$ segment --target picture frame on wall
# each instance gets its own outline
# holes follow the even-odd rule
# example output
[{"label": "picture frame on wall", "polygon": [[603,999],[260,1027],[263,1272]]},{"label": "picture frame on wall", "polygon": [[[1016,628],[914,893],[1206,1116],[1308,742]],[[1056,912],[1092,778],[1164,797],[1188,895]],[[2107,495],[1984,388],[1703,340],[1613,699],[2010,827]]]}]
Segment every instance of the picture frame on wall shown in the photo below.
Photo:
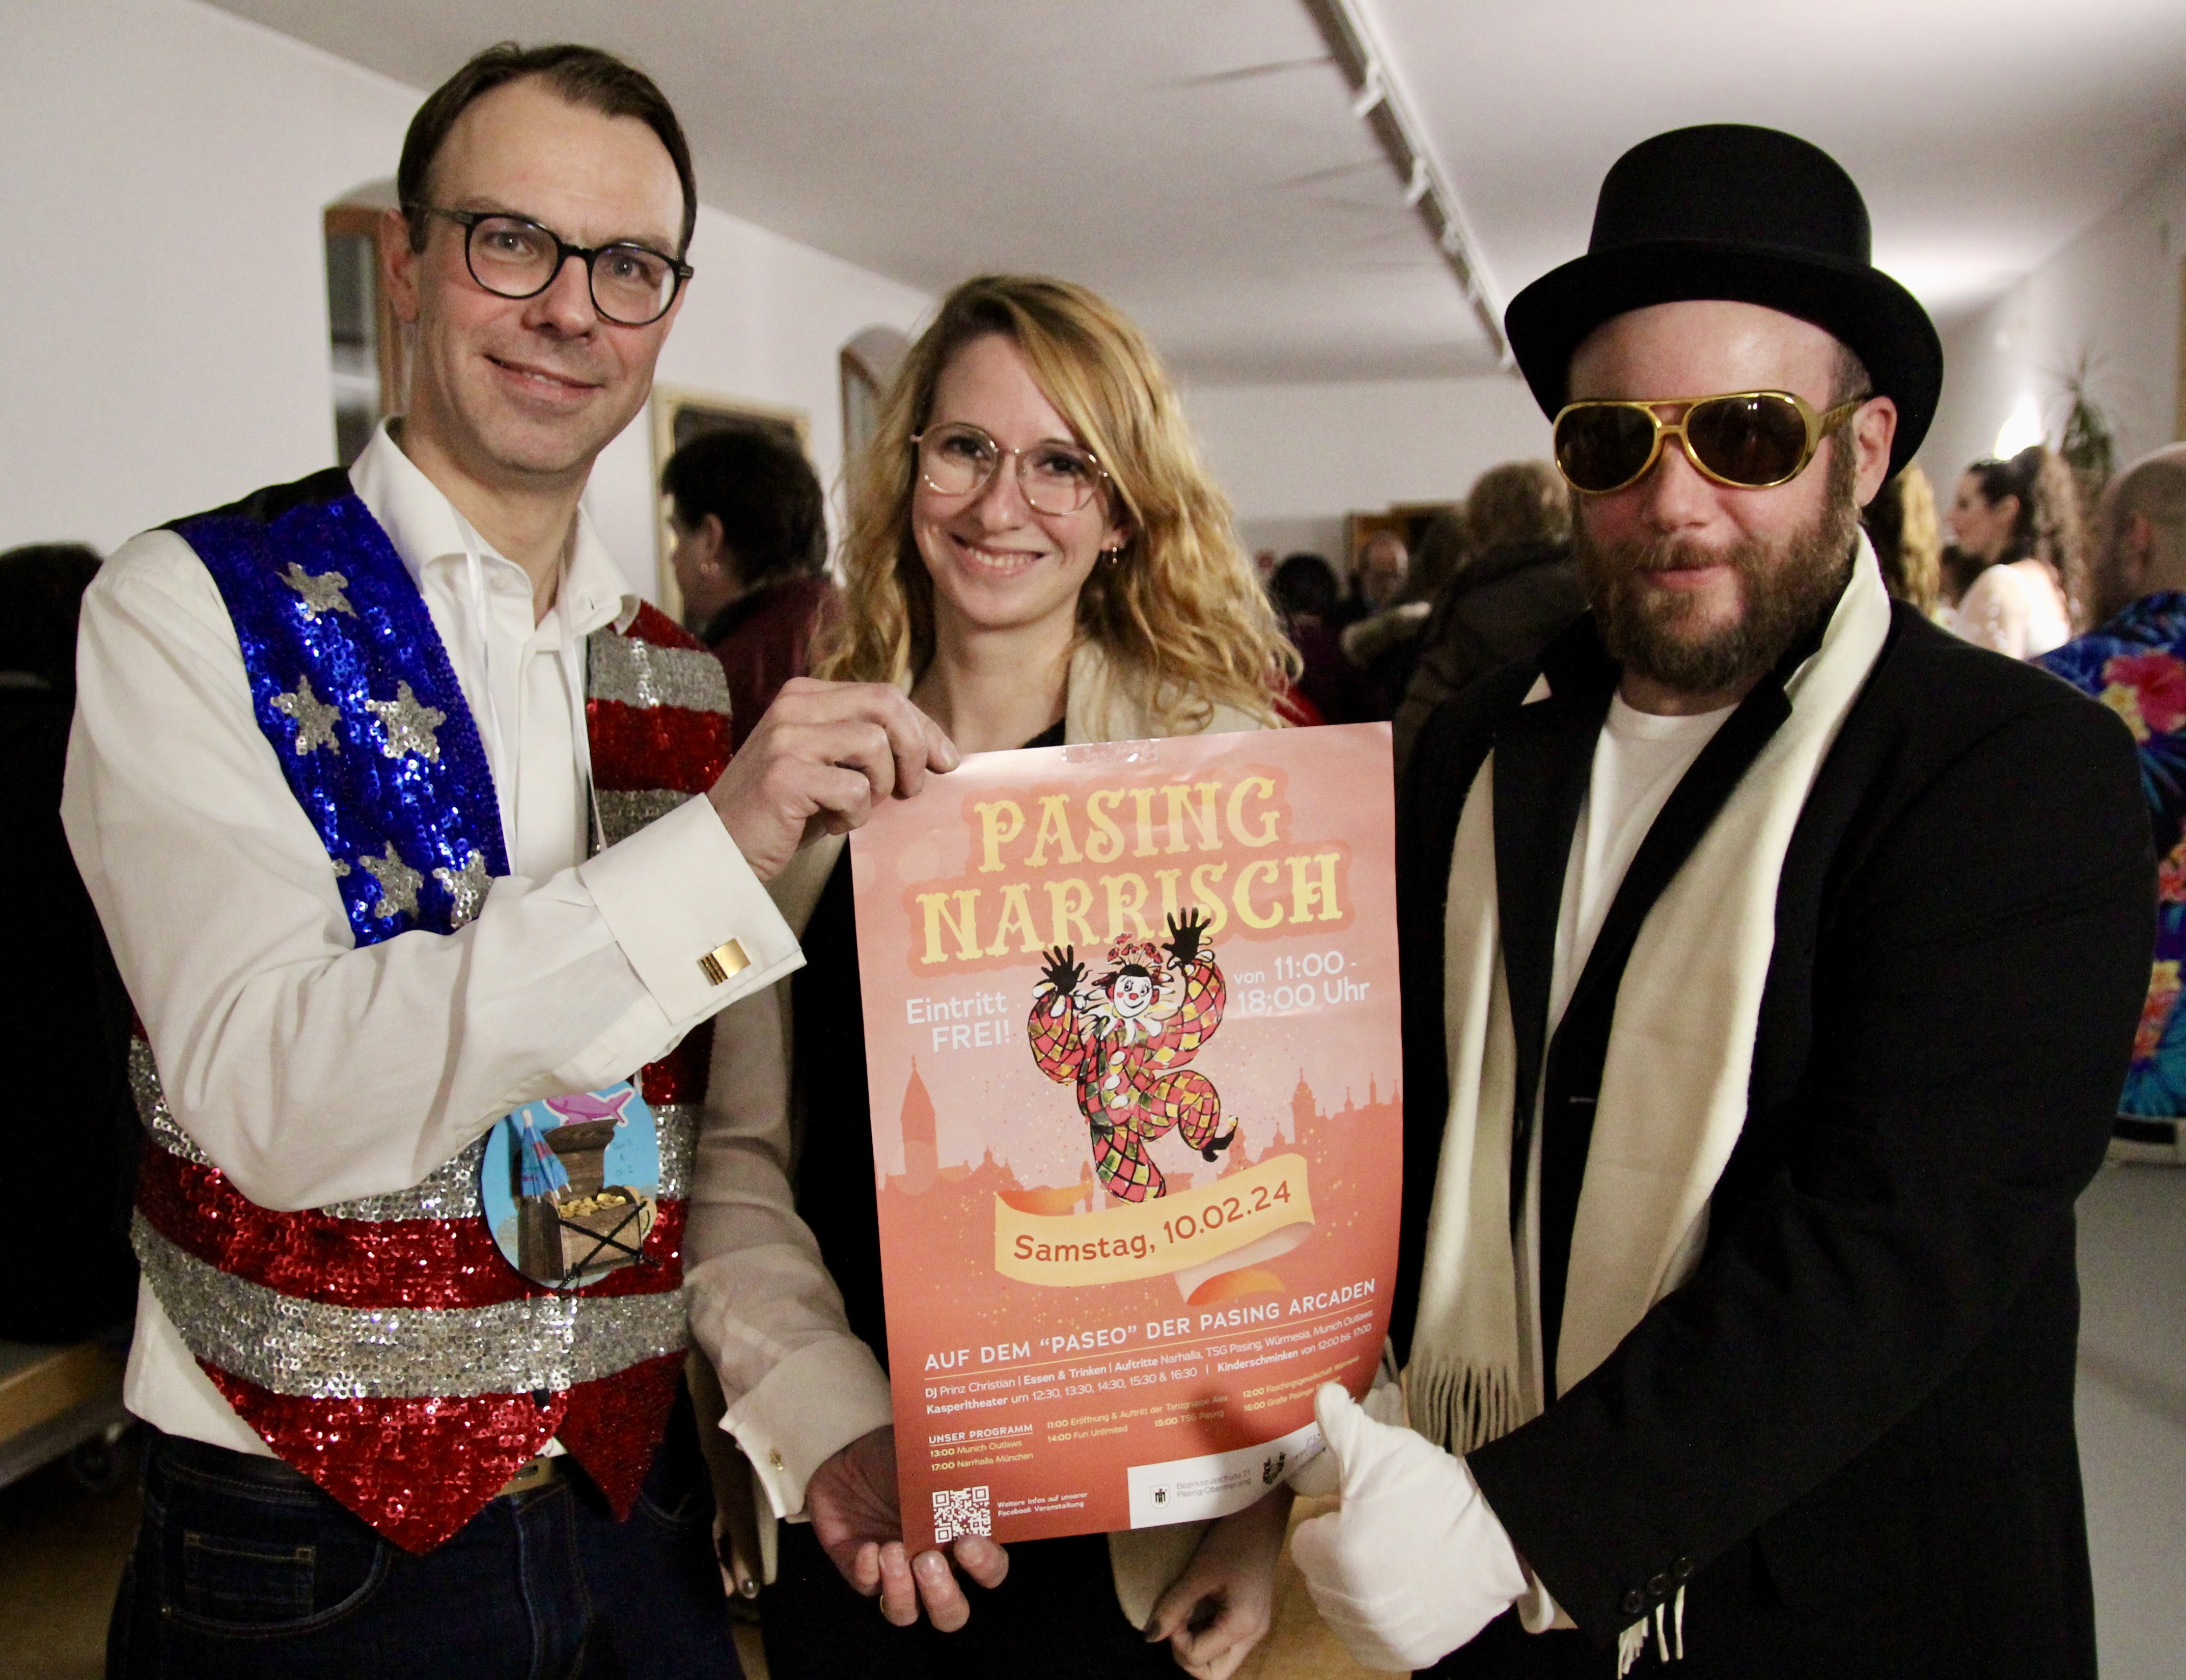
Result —
[{"label": "picture frame on wall", "polygon": [[[810,417],[804,410],[694,388],[655,384],[650,400],[653,482],[658,487],[664,468],[677,449],[700,435],[723,430],[759,432],[795,446],[810,458]],[[656,519],[656,599],[660,609],[681,623],[683,606],[670,559],[675,544],[666,498],[661,497]]]},{"label": "picture frame on wall", "polygon": [[1355,573],[1359,553],[1371,537],[1382,531],[1392,531],[1404,540],[1409,552],[1416,553],[1427,528],[1439,515],[1453,511],[1460,503],[1439,502],[1396,503],[1380,512],[1351,512],[1346,518],[1345,578]]}]

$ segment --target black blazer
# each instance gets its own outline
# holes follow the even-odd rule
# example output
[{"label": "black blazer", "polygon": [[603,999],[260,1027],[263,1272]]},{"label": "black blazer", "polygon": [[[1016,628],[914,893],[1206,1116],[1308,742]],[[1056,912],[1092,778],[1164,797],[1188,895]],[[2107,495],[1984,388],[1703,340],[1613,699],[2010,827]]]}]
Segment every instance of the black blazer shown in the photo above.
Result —
[{"label": "black blazer", "polygon": [[[2047,674],[1959,642],[1900,605],[1882,652],[1811,789],[1784,865],[1744,1131],[1714,1194],[1707,1252],[1693,1279],[1651,1311],[1608,1359],[1536,1420],[1468,1456],[1476,1477],[1522,1554],[1596,1645],[1686,1587],[1687,1675],[2094,1676],[2093,1610],[2072,1409],[2077,1311],[2073,1201],[2099,1166],[2148,977],[2155,871],[2133,742],[2116,717]],[[1499,883],[1515,1017],[1543,1000],[1564,859],[1615,669],[1583,619],[1535,660],[1504,670],[1438,711],[1424,731],[1400,796],[1398,893],[1405,1028],[1405,1212],[1393,1327],[1407,1356],[1447,1099],[1442,938],[1452,839],[1471,777],[1544,668],[1566,712],[1533,729],[1522,786],[1500,758],[1499,793],[1538,826],[1538,846]],[[1540,1023],[1513,1021],[1537,1068]]]}]

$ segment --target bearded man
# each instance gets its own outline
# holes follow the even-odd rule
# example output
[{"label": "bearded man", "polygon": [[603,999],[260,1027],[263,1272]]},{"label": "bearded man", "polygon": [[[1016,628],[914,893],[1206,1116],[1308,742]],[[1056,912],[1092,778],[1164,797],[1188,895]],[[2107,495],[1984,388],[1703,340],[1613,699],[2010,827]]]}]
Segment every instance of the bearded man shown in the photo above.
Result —
[{"label": "bearded man", "polygon": [[1444,705],[1426,727],[1403,789],[1399,881],[1407,1067],[1405,1218],[1394,1314],[1410,1429],[1376,1423],[1332,1388],[1319,1398],[1342,1504],[1299,1529],[1295,1552],[1322,1611],[1368,1665],[1454,1675],[1603,1675],[1673,1660],[1697,1675],[2093,1675],[2093,1614],[2072,1414],[2077,1308],[2072,1201],[2099,1166],[2146,977],[2152,868],[2130,736],[2110,714],[2039,674],[1954,641],[1888,597],[1855,512],[1918,447],[1941,386],[1941,347],[1919,304],[1869,264],[1869,218],[1855,185],[1824,153],[1774,131],[1720,125],[1661,135],[1628,153],[1604,182],[1589,252],[1521,294],[1507,316],[1516,357],[1555,428],[1591,612],[1534,658]]},{"label": "bearded man", "polygon": [[2186,763],[2186,445],[2172,445],[2133,462],[2106,489],[2096,516],[2091,569],[2099,609],[2110,615],[2097,628],[2043,656],[2037,663],[2119,712],[2137,742],[2158,871],[2158,927],[2146,998],[2115,1122],[2110,1157],[2144,1163],[2186,1164],[2186,1012],[2180,1006],[2182,964],[2186,964],[2186,792],[2179,771]]}]

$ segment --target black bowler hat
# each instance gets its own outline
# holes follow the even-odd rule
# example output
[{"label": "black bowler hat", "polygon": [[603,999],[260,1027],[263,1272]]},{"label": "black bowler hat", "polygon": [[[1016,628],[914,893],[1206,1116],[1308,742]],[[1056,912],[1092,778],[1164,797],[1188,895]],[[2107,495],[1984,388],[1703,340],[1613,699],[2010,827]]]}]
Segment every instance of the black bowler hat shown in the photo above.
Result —
[{"label": "black bowler hat", "polygon": [[1718,123],[1662,133],[1629,149],[1610,170],[1600,189],[1587,254],[1544,275],[1511,301],[1505,324],[1515,356],[1539,404],[1552,419],[1567,401],[1570,359],[1583,340],[1600,323],[1634,309],[1677,300],[1727,300],[1758,304],[1819,325],[1860,356],[1877,394],[1892,397],[1899,411],[1891,470],[1901,468],[1918,448],[1933,417],[1943,373],[1941,342],[1925,310],[1902,285],[1872,266],[1870,221],[1862,197],[1847,172],[1822,149],[1786,133],[1757,126]]}]

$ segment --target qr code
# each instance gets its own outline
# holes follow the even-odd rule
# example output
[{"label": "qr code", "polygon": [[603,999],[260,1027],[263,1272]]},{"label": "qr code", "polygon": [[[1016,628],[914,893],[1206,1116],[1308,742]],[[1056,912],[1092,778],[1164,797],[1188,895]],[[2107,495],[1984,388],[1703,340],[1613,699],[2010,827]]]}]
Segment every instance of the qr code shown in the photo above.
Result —
[{"label": "qr code", "polygon": [[991,1536],[992,1529],[989,1487],[984,1486],[956,1490],[936,1490],[933,1494],[934,1544],[941,1545],[964,1535]]}]

